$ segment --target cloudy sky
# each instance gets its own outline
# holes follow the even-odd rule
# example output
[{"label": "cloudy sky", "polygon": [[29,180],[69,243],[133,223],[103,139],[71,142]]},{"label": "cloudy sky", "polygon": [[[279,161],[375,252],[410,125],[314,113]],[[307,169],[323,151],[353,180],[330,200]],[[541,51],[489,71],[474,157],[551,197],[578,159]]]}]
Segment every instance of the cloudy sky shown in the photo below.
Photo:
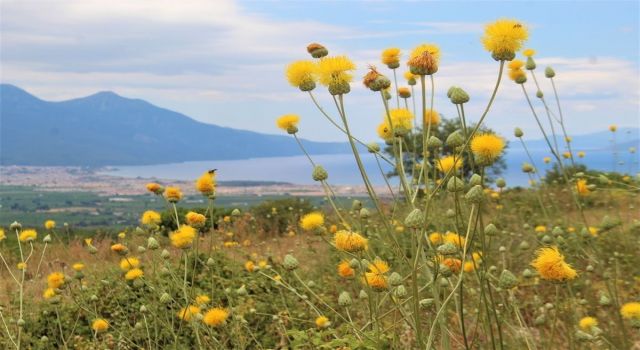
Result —
[{"label": "cloudy sky", "polygon": [[[640,101],[639,36],[639,1],[611,1],[477,2],[324,1],[146,0],[0,0],[0,81],[17,85],[46,100],[62,100],[89,95],[99,91],[110,90],[127,97],[144,99],[163,107],[181,112],[197,120],[231,127],[277,134],[274,119],[283,113],[299,113],[303,118],[300,128],[302,137],[317,140],[343,140],[342,136],[324,120],[306,95],[289,86],[282,75],[288,62],[308,58],[304,47],[311,42],[321,42],[334,54],[347,54],[358,64],[357,79],[345,103],[356,134],[366,140],[375,139],[375,127],[382,119],[382,106],[378,96],[364,89],[359,81],[368,64],[379,65],[380,50],[392,46],[400,47],[405,53],[418,44],[426,42],[438,44],[442,50],[441,67],[436,76],[436,109],[447,117],[455,116],[455,109],[444,96],[451,84],[461,86],[471,94],[471,101],[466,109],[470,119],[477,119],[486,103],[496,77],[498,65],[482,47],[479,40],[485,23],[501,17],[518,18],[532,29],[527,47],[536,48],[538,67],[553,66],[557,73],[557,80],[569,129],[575,134],[604,130],[611,122],[623,126],[639,126]],[[532,138],[538,134],[519,87],[505,79],[487,121],[489,126],[510,137],[514,126],[521,126]],[[322,104],[335,115],[326,91],[317,89]],[[552,96],[547,80],[542,79],[547,97]]]}]

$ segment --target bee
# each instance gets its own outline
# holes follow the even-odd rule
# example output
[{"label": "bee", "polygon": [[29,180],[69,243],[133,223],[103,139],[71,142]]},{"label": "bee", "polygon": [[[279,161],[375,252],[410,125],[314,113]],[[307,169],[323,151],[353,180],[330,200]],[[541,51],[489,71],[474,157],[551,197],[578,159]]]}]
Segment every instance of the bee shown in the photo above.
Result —
[{"label": "bee", "polygon": [[516,23],[513,27],[514,29],[519,28],[523,27],[522,26],[522,25],[518,23],[517,25]]},{"label": "bee", "polygon": [[214,173],[219,169],[212,169],[207,171],[209,172],[208,173],[212,174],[216,174]]}]

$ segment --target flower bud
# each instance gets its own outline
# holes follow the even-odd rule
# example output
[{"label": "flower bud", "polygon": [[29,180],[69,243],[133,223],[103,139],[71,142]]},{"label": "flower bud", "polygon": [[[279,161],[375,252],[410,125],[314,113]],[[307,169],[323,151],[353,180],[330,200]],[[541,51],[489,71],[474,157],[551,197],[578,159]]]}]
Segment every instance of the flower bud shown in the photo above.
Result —
[{"label": "flower bud", "polygon": [[360,218],[363,219],[368,219],[370,217],[370,213],[368,209],[366,208],[362,208],[359,213]]},{"label": "flower bud", "polygon": [[210,257],[210,259],[209,257],[206,263],[207,266],[212,267],[216,265],[215,261],[214,259]]},{"label": "flower bud", "polygon": [[328,173],[322,166],[318,165],[314,167],[312,175],[312,179],[315,181],[323,181],[327,179],[328,177]]},{"label": "flower bud", "polygon": [[419,301],[419,306],[422,308],[427,308],[433,305],[434,303],[434,299],[430,298],[426,298]]},{"label": "flower bud", "polygon": [[551,78],[555,77],[555,71],[550,67],[546,67],[545,70],[545,75],[547,78]]},{"label": "flower bud", "polygon": [[432,135],[427,141],[427,147],[430,149],[436,149],[441,147],[443,143],[442,142],[440,139],[435,136]]},{"label": "flower bud", "polygon": [[459,192],[464,190],[464,183],[460,178],[456,177],[451,177],[448,182],[447,185],[447,190],[450,192]]},{"label": "flower bud", "polygon": [[441,245],[437,248],[437,252],[440,254],[445,255],[453,255],[457,253],[458,251],[458,247],[454,244],[450,242],[444,243],[446,244]]},{"label": "flower bud", "polygon": [[141,305],[139,311],[142,313],[146,313],[148,311],[145,305]]},{"label": "flower bud", "polygon": [[14,222],[10,224],[10,230],[14,231],[18,230],[18,231],[22,229],[22,225],[19,222],[15,221]]},{"label": "flower bud", "polygon": [[403,298],[406,297],[407,293],[407,291],[404,285],[399,285],[394,291],[394,295],[399,298]]},{"label": "flower bud", "polygon": [[49,235],[51,234],[47,234],[43,239],[43,242],[46,243],[50,243],[52,240],[51,236]]},{"label": "flower bud", "polygon": [[411,211],[407,216],[404,221],[405,225],[410,228],[418,228],[424,225],[424,216],[422,212],[418,209],[416,208]]},{"label": "flower bud", "polygon": [[376,153],[380,152],[380,145],[377,143],[373,142],[368,144],[367,145],[368,152],[372,153]]},{"label": "flower bud", "polygon": [[296,258],[289,254],[288,254],[284,257],[283,266],[286,270],[292,271],[298,268],[299,264],[298,260]]},{"label": "flower bud", "polygon": [[169,259],[171,255],[166,249],[162,249],[164,250],[161,253],[161,257],[164,259]]},{"label": "flower bud", "polygon": [[167,293],[166,292],[162,294],[159,299],[162,304],[166,304],[170,303],[172,298],[171,297],[168,293]]},{"label": "flower bud", "polygon": [[522,241],[519,246],[519,249],[524,250],[528,250],[530,248],[530,244],[526,241]]},{"label": "flower bud", "polygon": [[479,175],[474,173],[470,178],[469,181],[469,186],[472,187],[478,185],[482,185],[482,177]]},{"label": "flower bud", "polygon": [[354,258],[350,260],[349,265],[352,269],[356,269],[359,268],[360,264],[358,260]]},{"label": "flower bud", "polygon": [[339,305],[343,307],[347,307],[351,305],[352,304],[352,300],[349,293],[345,291],[344,291],[340,293],[338,300]]},{"label": "flower bud", "polygon": [[156,250],[159,248],[159,244],[157,240],[153,237],[149,237],[147,240],[147,248],[151,250]]},{"label": "flower bud", "polygon": [[534,167],[530,164],[525,162],[522,166],[522,171],[526,173],[531,173],[535,172],[535,171]]},{"label": "flower bud", "polygon": [[307,50],[310,55],[314,58],[321,58],[328,55],[328,51],[323,45],[316,43],[312,43],[307,46]]},{"label": "flower bud", "polygon": [[456,214],[454,210],[452,209],[447,209],[447,211],[445,213],[446,217],[450,218],[454,218]]},{"label": "flower bud", "polygon": [[526,61],[525,68],[528,70],[533,70],[536,68],[536,64],[533,58],[533,57],[529,56]]},{"label": "flower bud", "polygon": [[465,195],[465,198],[468,202],[476,204],[482,202],[484,199],[484,193],[481,186],[479,185],[475,185],[477,186],[473,186]]},{"label": "flower bud", "polygon": [[470,99],[469,95],[462,89],[460,88],[456,88],[452,93],[450,97],[450,99],[453,104],[460,105],[465,103],[469,101]]},{"label": "flower bud", "polygon": [[398,286],[402,284],[403,280],[400,274],[396,272],[393,272],[389,277],[388,281],[391,286]]},{"label": "flower bud", "polygon": [[146,248],[142,246],[138,246],[137,248],[137,252],[139,253],[143,253],[146,252]]},{"label": "flower bud", "polygon": [[514,136],[518,138],[522,137],[523,135],[523,131],[518,127],[516,127],[514,131]]},{"label": "flower bud", "polygon": [[496,181],[496,186],[500,188],[502,188],[506,187],[506,181],[502,178],[498,178]]},{"label": "flower bud", "polygon": [[537,90],[536,95],[536,97],[542,99],[544,96],[543,92],[541,90]]},{"label": "flower bud", "polygon": [[350,92],[350,86],[348,82],[333,82],[328,86],[328,90],[331,95],[336,96],[334,95],[339,95],[346,94]]},{"label": "flower bud", "polygon": [[503,270],[499,278],[499,286],[504,289],[511,289],[517,286],[518,282],[517,278],[514,274],[507,270]]},{"label": "flower bud", "polygon": [[484,231],[486,235],[490,236],[494,236],[498,234],[499,232],[497,228],[493,223],[489,223],[485,228]]},{"label": "flower bud", "polygon": [[455,148],[463,145],[464,143],[464,138],[460,130],[456,130],[447,137],[446,141],[446,145],[450,147]]},{"label": "flower bud", "polygon": [[363,290],[362,289],[359,293],[359,299],[368,299],[368,294]]},{"label": "flower bud", "polygon": [[239,296],[246,296],[248,293],[246,289],[245,285],[243,285],[236,290],[236,294]]},{"label": "flower bud", "polygon": [[527,80],[527,78],[525,74],[523,74],[516,77],[515,82],[518,84],[524,84]]}]

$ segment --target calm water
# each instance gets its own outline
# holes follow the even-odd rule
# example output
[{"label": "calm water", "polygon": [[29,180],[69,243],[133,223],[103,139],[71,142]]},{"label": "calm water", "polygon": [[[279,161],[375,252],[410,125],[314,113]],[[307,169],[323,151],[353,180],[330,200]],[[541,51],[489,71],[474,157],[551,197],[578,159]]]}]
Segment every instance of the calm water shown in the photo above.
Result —
[{"label": "calm water", "polygon": [[[311,174],[312,168],[307,158],[303,156],[278,157],[223,161],[199,161],[156,165],[134,166],[122,166],[114,167],[102,173],[116,176],[188,180],[197,178],[203,171],[214,168],[218,168],[218,177],[219,181],[242,180],[287,182],[298,184],[312,184]],[[322,165],[329,173],[329,183],[339,185],[357,185],[363,183],[352,154],[342,155],[317,155],[311,156],[317,164]],[[522,148],[509,148],[506,155],[507,169],[503,176],[510,186],[527,186],[528,178],[520,169],[523,162],[528,161],[526,154]],[[590,150],[584,159],[578,159],[579,162],[587,164],[588,168],[606,171],[610,171],[613,166],[611,151]],[[375,159],[371,154],[362,153],[363,162],[372,182],[379,185],[383,185],[384,181]],[[617,166],[618,171],[634,173],[638,171],[638,156],[633,160],[628,153],[622,152],[618,160],[625,163]],[[550,166],[543,163],[542,159],[550,155],[545,150],[530,150],[535,163],[542,174]],[[388,171],[392,168],[384,162],[380,161],[384,171]],[[396,183],[397,179],[392,179],[391,183]]]}]

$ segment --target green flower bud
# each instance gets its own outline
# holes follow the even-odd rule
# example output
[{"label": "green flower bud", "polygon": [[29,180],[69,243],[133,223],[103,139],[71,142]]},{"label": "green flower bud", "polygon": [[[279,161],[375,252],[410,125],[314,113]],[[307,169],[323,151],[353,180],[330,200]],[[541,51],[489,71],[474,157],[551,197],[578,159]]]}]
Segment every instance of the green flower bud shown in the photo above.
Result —
[{"label": "green flower bud", "polygon": [[477,204],[483,201],[485,197],[482,187],[480,185],[476,185],[471,188],[465,195],[465,199],[469,202],[475,204]]},{"label": "green flower bud", "polygon": [[455,216],[456,215],[454,210],[452,209],[448,209],[445,213],[446,217],[450,218],[454,218]]},{"label": "green flower bud", "polygon": [[447,185],[447,190],[450,192],[459,192],[464,190],[464,183],[460,178],[456,177],[451,177],[448,182]]},{"label": "green flower bud", "polygon": [[368,299],[368,294],[363,290],[362,289],[359,293],[359,299]]},{"label": "green flower bud", "polygon": [[619,225],[620,225],[620,221],[614,219],[607,215],[605,215],[602,220],[600,225],[603,230],[609,230]]},{"label": "green flower bud", "polygon": [[391,83],[389,79],[383,75],[379,75],[369,84],[369,89],[376,92],[382,90],[386,89],[390,87]]},{"label": "green flower bud", "polygon": [[232,210],[231,215],[231,216],[236,217],[242,216],[241,215],[241,211],[238,209],[236,208]]},{"label": "green flower bud", "polygon": [[286,131],[287,131],[287,133],[291,135],[296,134],[299,130],[297,126],[292,125],[288,127]]},{"label": "green flower bud", "polygon": [[354,258],[350,260],[349,265],[352,269],[356,269],[359,268],[360,264],[358,260]]},{"label": "green flower bud", "polygon": [[348,94],[350,91],[350,86],[348,82],[334,82],[328,86],[328,90],[331,95],[336,96],[334,95]]},{"label": "green flower bud", "polygon": [[504,289],[510,289],[515,288],[518,284],[518,280],[516,276],[508,270],[503,270],[500,275],[499,280],[499,286]]},{"label": "green flower bud", "polygon": [[389,279],[388,280],[390,285],[395,287],[396,286],[401,285],[403,282],[403,280],[400,274],[396,272],[393,272],[389,277]]},{"label": "green flower bud", "polygon": [[168,250],[164,249],[163,250],[161,253],[161,257],[164,259],[169,259],[171,256],[170,252]]},{"label": "green flower bud", "polygon": [[346,291],[344,291],[339,294],[338,302],[340,306],[345,307],[351,306],[352,302],[352,300],[349,293]]},{"label": "green flower bud", "polygon": [[548,235],[544,235],[542,238],[542,242],[546,244],[551,244],[553,242],[553,238],[552,237]]},{"label": "green flower bud", "polygon": [[536,64],[533,58],[532,57],[528,57],[526,61],[525,68],[528,70],[533,70],[536,68]]},{"label": "green flower bud", "polygon": [[537,90],[536,95],[536,97],[542,99],[543,97],[544,96],[542,91],[541,90]]},{"label": "green flower bud", "polygon": [[46,243],[50,243],[52,240],[51,236],[49,235],[51,234],[47,234],[43,239],[43,242]]},{"label": "green flower bud", "polygon": [[522,166],[522,171],[526,173],[531,173],[535,172],[535,171],[534,167],[530,164],[525,162]]},{"label": "green flower bud", "polygon": [[90,297],[90,301],[94,302],[98,301],[98,297],[95,295],[91,295]]},{"label": "green flower bud", "polygon": [[424,224],[424,216],[422,212],[418,209],[416,208],[411,211],[407,216],[404,221],[405,225],[410,228],[418,228],[423,226]]},{"label": "green flower bud", "polygon": [[162,304],[167,304],[171,302],[172,300],[171,296],[167,293],[165,291],[160,297],[160,299],[159,299]]},{"label": "green flower bud", "polygon": [[555,77],[555,71],[550,67],[546,67],[545,70],[545,75],[547,78],[551,78]]},{"label": "green flower bud", "polygon": [[427,308],[433,305],[434,303],[434,299],[430,298],[426,298],[419,301],[419,304],[421,308]]},{"label": "green flower bud", "polygon": [[439,282],[440,287],[445,288],[449,287],[449,283],[447,279],[445,278],[441,278],[440,277]]},{"label": "green flower bud", "polygon": [[565,232],[559,226],[555,226],[552,230],[552,232],[551,232],[554,236],[558,236],[563,234]]},{"label": "green flower bud", "polygon": [[474,173],[470,178],[469,181],[469,186],[472,187],[478,185],[482,185],[482,177],[479,175]]},{"label": "green flower bud", "polygon": [[450,242],[444,243],[446,244],[440,245],[437,249],[438,253],[442,254],[443,255],[453,255],[457,253],[458,251],[458,247],[454,244]]},{"label": "green flower bud", "polygon": [[40,339],[41,342],[48,342],[48,340],[49,340],[47,336],[42,336]]},{"label": "green flower bud", "polygon": [[527,80],[526,74],[525,76],[524,74],[519,76],[515,79],[515,82],[518,84],[524,84]]},{"label": "green flower bud", "polygon": [[502,188],[506,187],[506,182],[503,178],[498,178],[495,183],[497,187]]},{"label": "green flower bud", "polygon": [[155,250],[159,248],[159,244],[157,240],[153,237],[149,237],[147,240],[147,248],[151,250]]},{"label": "green flower bud", "polygon": [[237,289],[236,290],[236,294],[239,296],[246,296],[248,293],[246,289],[245,285],[243,285]]},{"label": "green flower bud", "polygon": [[602,306],[609,306],[612,304],[611,300],[607,295],[603,294],[602,294],[599,299],[599,304]]},{"label": "green flower bud", "polygon": [[546,322],[546,316],[543,314],[534,319],[534,325],[537,326],[541,326],[545,324]]},{"label": "green flower bud", "polygon": [[399,298],[403,298],[406,297],[407,293],[407,291],[404,285],[399,285],[394,291],[394,295]]},{"label": "green flower bud", "polygon": [[288,254],[284,257],[283,266],[285,269],[290,271],[294,270],[298,268],[299,264],[298,260],[296,258],[289,254]]},{"label": "green flower bud", "polygon": [[451,92],[450,99],[453,104],[463,104],[469,101],[470,99],[469,95],[461,88],[457,87]]},{"label": "green flower bud", "polygon": [[427,145],[428,149],[436,149],[441,147],[443,143],[442,142],[440,139],[435,136],[431,135],[429,139],[427,141]]},{"label": "green flower bud", "polygon": [[528,250],[530,248],[530,244],[526,241],[522,241],[519,245],[519,249],[524,250]]},{"label": "green flower bud", "polygon": [[145,305],[142,305],[139,310],[142,313],[146,313],[148,311]]},{"label": "green flower bud", "polygon": [[460,130],[456,130],[447,137],[446,141],[446,145],[450,147],[455,148],[463,145],[464,143],[464,138],[461,131]]},{"label": "green flower bud", "polygon": [[499,232],[497,228],[493,223],[488,223],[490,224],[486,225],[484,231],[487,236],[494,236],[499,234]]},{"label": "green flower bud", "polygon": [[315,89],[316,85],[316,83],[312,80],[308,80],[299,85],[299,89],[302,91],[306,92],[307,91],[311,91]]},{"label": "green flower bud", "polygon": [[146,252],[146,248],[142,246],[138,246],[137,248],[137,252],[139,253],[143,253]]},{"label": "green flower bud", "polygon": [[18,318],[17,325],[22,328],[26,323],[24,319],[20,318],[19,320]]},{"label": "green flower bud", "polygon": [[91,245],[92,246],[88,246],[88,249],[87,247],[89,253],[92,254],[96,254],[98,252],[97,248]]},{"label": "green flower bud", "polygon": [[362,208],[359,213],[360,218],[363,219],[368,219],[370,217],[370,213],[368,209],[366,208]]},{"label": "green flower bud", "polygon": [[323,181],[327,179],[328,177],[328,173],[322,166],[318,165],[314,167],[312,174],[312,179],[315,181]]},{"label": "green flower bud", "polygon": [[522,137],[524,134],[522,130],[518,127],[516,127],[514,131],[514,136],[518,138]]},{"label": "green flower bud", "polygon": [[10,230],[14,231],[18,230],[19,232],[22,228],[22,226],[19,222],[15,221],[14,222],[10,224]]},{"label": "green flower bud", "polygon": [[210,259],[209,257],[206,263],[207,266],[212,267],[216,265],[216,263],[214,259],[210,257]]},{"label": "green flower bud", "polygon": [[377,143],[374,142],[367,144],[368,152],[371,153],[376,153],[380,152],[380,145]]},{"label": "green flower bud", "polygon": [[535,275],[534,272],[527,268],[528,269],[525,269],[522,273],[523,277],[526,278],[530,278],[534,276]]},{"label": "green flower bud", "polygon": [[502,52],[494,51],[496,52],[492,52],[492,58],[497,61],[510,61],[514,59],[515,57],[515,52],[511,51],[500,51]]}]

